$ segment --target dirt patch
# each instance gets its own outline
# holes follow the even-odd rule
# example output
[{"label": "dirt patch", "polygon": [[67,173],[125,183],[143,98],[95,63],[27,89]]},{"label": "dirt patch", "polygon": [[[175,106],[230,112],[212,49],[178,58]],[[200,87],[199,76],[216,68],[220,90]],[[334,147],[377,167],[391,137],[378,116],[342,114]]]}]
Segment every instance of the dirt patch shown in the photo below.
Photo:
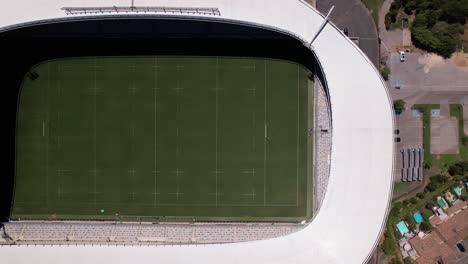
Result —
[{"label": "dirt patch", "polygon": [[458,137],[458,125],[456,117],[449,117],[439,116],[441,117],[431,118],[431,154],[459,154]]},{"label": "dirt patch", "polygon": [[443,66],[447,63],[446,62],[441,56],[434,54],[430,53],[420,56],[418,59],[419,64],[425,65],[424,66],[424,72],[427,73],[432,69],[430,68]]},{"label": "dirt patch", "polygon": [[466,53],[457,52],[452,55],[451,59],[453,63],[454,64],[459,67],[463,67],[468,68],[468,54]]}]

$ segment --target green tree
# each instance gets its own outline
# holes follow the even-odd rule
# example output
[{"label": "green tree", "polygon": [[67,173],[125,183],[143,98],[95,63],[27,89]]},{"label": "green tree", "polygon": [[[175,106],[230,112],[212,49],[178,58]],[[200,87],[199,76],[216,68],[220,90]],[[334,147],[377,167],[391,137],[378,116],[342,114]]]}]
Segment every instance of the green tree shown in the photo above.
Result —
[{"label": "green tree", "polygon": [[413,204],[417,204],[418,200],[416,197],[412,197],[410,200],[410,203]]},{"label": "green tree", "polygon": [[431,209],[436,206],[436,203],[434,201],[430,200],[428,200],[426,204],[426,208],[429,210],[433,210]]},{"label": "green tree", "polygon": [[386,80],[388,80],[390,73],[390,69],[389,67],[385,65],[385,66],[381,68],[381,73],[382,77]]},{"label": "green tree", "polygon": [[462,199],[464,201],[468,201],[468,194],[466,193],[462,193],[460,197],[460,199]]},{"label": "green tree", "polygon": [[411,258],[409,257],[407,257],[402,260],[404,260],[404,264],[412,264]]},{"label": "green tree", "polygon": [[400,99],[399,100],[395,100],[393,106],[396,114],[401,114],[405,109],[405,101],[404,101]]},{"label": "green tree", "polygon": [[425,232],[431,231],[433,229],[431,224],[427,221],[423,221],[420,225],[420,229]]},{"label": "green tree", "polygon": [[423,199],[425,197],[425,193],[421,192],[419,193],[417,193],[416,196],[417,197],[420,199]]}]

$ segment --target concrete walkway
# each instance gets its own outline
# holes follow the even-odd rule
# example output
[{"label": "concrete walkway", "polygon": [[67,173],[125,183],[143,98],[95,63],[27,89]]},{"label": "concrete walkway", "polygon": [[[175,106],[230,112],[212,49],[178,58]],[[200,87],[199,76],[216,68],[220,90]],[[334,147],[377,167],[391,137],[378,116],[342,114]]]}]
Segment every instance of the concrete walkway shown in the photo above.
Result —
[{"label": "concrete walkway", "polygon": [[316,0],[317,10],[324,14],[327,14],[331,7],[335,5],[335,7],[330,17],[331,21],[341,29],[348,28],[349,37],[358,37],[358,45],[371,61],[378,67],[379,65],[379,53],[377,29],[371,14],[360,0]]}]

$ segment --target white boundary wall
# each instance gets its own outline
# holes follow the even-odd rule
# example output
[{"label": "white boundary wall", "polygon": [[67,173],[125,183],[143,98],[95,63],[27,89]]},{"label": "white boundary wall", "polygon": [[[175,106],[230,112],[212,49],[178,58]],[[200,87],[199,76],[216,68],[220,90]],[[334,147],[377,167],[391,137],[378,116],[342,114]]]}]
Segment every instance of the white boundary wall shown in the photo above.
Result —
[{"label": "white boundary wall", "polygon": [[[257,264],[316,263],[362,263],[369,257],[383,229],[391,196],[394,146],[393,139],[394,118],[390,99],[383,80],[367,57],[343,34],[329,22],[315,40],[312,48],[318,58],[326,77],[331,100],[333,133],[330,175],[327,192],[321,208],[311,223],[301,231],[282,237],[267,240],[228,244],[137,247],[93,246],[41,246],[37,247],[12,246],[0,247],[0,257],[6,263],[202,263],[253,263]],[[221,16],[205,16],[215,19],[249,22],[267,27],[273,27],[296,36],[306,42],[310,41],[322,23],[324,17],[301,0],[135,0],[135,6],[212,7],[219,8]],[[0,29],[17,24],[50,19],[70,18],[59,8],[77,6],[129,6],[131,1],[109,0],[5,0],[0,11]],[[198,15],[183,15],[191,17]]]}]

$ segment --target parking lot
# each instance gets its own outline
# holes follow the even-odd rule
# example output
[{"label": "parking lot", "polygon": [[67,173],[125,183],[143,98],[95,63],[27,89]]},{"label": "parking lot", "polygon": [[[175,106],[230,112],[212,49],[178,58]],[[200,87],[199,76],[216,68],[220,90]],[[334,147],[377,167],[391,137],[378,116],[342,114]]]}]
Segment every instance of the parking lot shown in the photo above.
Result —
[{"label": "parking lot", "polygon": [[[445,60],[437,56],[417,53],[405,53],[405,61],[401,62],[399,53],[391,53],[386,64],[391,68],[391,74],[388,82],[391,95],[393,100],[401,99],[405,101],[405,111],[401,114],[396,116],[396,126],[400,133],[396,136],[401,139],[397,144],[397,151],[423,147],[423,128],[422,119],[416,111],[412,111],[411,107],[415,104],[440,104],[441,109],[439,115],[431,118],[431,153],[436,154],[458,154],[458,126],[455,118],[450,117],[449,104],[464,104],[465,133],[468,133],[468,67],[459,67],[450,60]],[[396,180],[399,181],[403,165],[401,157],[397,155],[395,170]]]}]

